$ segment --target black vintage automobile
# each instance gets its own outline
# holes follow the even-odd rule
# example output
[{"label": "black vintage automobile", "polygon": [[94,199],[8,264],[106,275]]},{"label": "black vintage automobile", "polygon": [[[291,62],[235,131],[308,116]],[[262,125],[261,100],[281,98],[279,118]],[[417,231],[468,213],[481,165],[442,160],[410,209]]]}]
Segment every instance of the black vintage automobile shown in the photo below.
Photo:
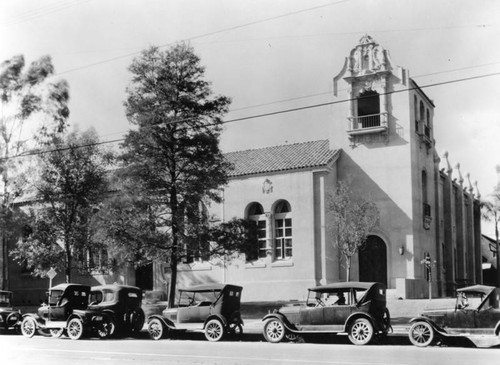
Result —
[{"label": "black vintage automobile", "polygon": [[425,347],[449,337],[460,336],[483,335],[500,336],[500,310],[499,306],[500,296],[500,288],[482,285],[474,285],[457,290],[457,298],[454,307],[442,310],[434,310],[426,311],[419,317],[414,318],[410,320],[411,326],[409,332],[409,338],[412,344],[419,347]]},{"label": "black vintage automobile", "polygon": [[13,292],[9,291],[0,290],[0,331],[13,330],[19,329],[18,328],[21,317],[21,314],[19,310],[14,310],[12,304]]},{"label": "black vintage automobile", "polygon": [[234,285],[224,284],[206,284],[179,289],[179,303],[177,308],[166,308],[161,315],[153,315],[148,318],[148,332],[151,338],[155,340],[161,339],[166,332],[177,330],[204,331],[206,339],[210,341],[219,341],[227,334],[240,334],[244,331],[242,327],[243,323],[240,313],[240,306],[242,287]]},{"label": "black vintage automobile", "polygon": [[140,288],[133,286],[111,284],[109,285],[96,286],[91,288],[90,299],[90,303],[87,310],[79,312],[84,322],[84,327],[91,322],[91,318],[97,316],[103,318],[103,326],[107,328],[109,335],[117,334],[126,335],[134,335],[141,331],[145,321],[145,315],[142,307],[142,292]]},{"label": "black vintage automobile", "polygon": [[263,334],[267,341],[274,343],[287,339],[292,340],[307,334],[328,333],[332,334],[347,333],[350,341],[356,345],[364,345],[369,343],[375,335],[384,336],[391,330],[389,312],[386,306],[385,286],[379,283],[355,282],[340,282],[311,288],[310,287],[306,303],[294,303],[283,306],[263,318],[264,323]]},{"label": "black vintage automobile", "polygon": [[69,337],[73,339],[77,339],[81,337],[80,330],[81,324],[75,312],[79,310],[87,309],[90,290],[89,286],[78,284],[66,283],[57,285],[49,289],[48,298],[48,303],[41,306],[36,314],[31,313],[23,315],[21,326],[21,333],[26,337],[30,338],[34,336],[37,331],[44,333],[48,332],[55,337],[59,337],[66,332]]}]

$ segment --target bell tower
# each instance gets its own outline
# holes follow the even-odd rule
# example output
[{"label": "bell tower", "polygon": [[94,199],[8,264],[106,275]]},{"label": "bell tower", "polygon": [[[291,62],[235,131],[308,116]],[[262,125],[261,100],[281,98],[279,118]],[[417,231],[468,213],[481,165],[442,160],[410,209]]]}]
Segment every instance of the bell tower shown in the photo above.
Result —
[{"label": "bell tower", "polygon": [[[399,83],[407,85],[407,76],[405,70],[393,65],[388,52],[369,35],[364,35],[360,40],[358,45],[352,49],[345,61],[343,69],[334,79],[334,95],[344,94],[347,101],[347,134],[352,146],[369,141],[381,141],[388,142],[388,137],[390,130],[390,109],[389,96],[394,90],[394,80],[389,80],[394,73]],[[345,89],[339,90],[343,85]]]}]

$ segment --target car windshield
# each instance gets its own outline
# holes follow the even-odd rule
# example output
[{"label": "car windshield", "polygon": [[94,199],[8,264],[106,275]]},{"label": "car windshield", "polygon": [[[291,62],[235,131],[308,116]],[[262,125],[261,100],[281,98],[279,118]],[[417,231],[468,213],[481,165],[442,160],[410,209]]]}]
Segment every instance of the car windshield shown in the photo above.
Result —
[{"label": "car windshield", "polygon": [[49,296],[49,305],[53,305],[51,306],[57,305],[58,301],[62,298],[63,292],[62,290],[51,290]]},{"label": "car windshield", "polygon": [[221,291],[201,292],[197,292],[181,291],[179,301],[179,307],[186,306],[193,306],[200,305],[200,306],[212,304],[218,297]]},{"label": "car windshield", "polygon": [[475,292],[459,292],[457,295],[457,302],[456,307],[459,309],[466,309],[464,308],[473,309],[478,309],[484,298],[484,294]]},{"label": "car windshield", "polygon": [[0,307],[10,307],[11,305],[11,294],[9,293],[0,293]]}]

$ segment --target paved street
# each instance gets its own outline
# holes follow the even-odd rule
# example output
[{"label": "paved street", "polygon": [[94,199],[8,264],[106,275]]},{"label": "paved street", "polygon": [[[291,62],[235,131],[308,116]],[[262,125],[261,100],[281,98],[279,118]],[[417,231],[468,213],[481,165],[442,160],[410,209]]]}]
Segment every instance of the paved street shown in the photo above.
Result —
[{"label": "paved street", "polygon": [[345,336],[330,336],[323,338],[310,339],[305,343],[289,343],[271,344],[263,341],[259,334],[245,334],[242,341],[230,340],[214,343],[206,342],[202,334],[185,335],[169,340],[151,341],[144,332],[139,340],[130,338],[109,340],[87,339],[75,341],[64,338],[58,339],[39,336],[29,339],[16,335],[0,335],[0,347],[2,354],[2,364],[28,365],[69,364],[73,365],[88,364],[202,364],[206,365],[219,364],[236,364],[240,365],[251,364],[354,364],[358,365],[405,364],[441,364],[498,364],[500,348],[481,349],[472,347],[457,347],[465,344],[456,344],[456,346],[419,348],[409,345],[404,336],[391,336],[387,344],[357,347],[350,344]]}]

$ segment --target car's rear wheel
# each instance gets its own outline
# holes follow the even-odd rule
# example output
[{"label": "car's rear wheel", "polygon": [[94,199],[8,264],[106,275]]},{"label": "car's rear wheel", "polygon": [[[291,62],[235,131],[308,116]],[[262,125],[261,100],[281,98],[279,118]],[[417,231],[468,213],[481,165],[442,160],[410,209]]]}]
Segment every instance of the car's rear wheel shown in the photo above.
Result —
[{"label": "car's rear wheel", "polygon": [[223,338],[225,330],[223,325],[220,320],[216,319],[209,320],[205,327],[205,336],[208,341],[215,342],[220,340]]},{"label": "car's rear wheel", "polygon": [[412,324],[408,333],[410,341],[413,345],[420,347],[424,347],[429,346],[433,342],[435,335],[434,330],[430,324],[423,321],[419,321]]},{"label": "car's rear wheel", "polygon": [[163,324],[159,319],[155,318],[154,318],[148,322],[148,326],[147,327],[148,333],[151,339],[156,340],[158,340],[162,338],[165,331],[164,325]]},{"label": "car's rear wheel", "polygon": [[61,328],[57,329],[50,329],[50,333],[52,337],[56,338],[60,338],[64,333],[64,328]]},{"label": "car's rear wheel", "polygon": [[278,343],[284,339],[287,331],[282,321],[276,318],[272,318],[265,323],[263,331],[264,336],[267,341],[273,343]]},{"label": "car's rear wheel", "polygon": [[72,340],[76,340],[80,339],[83,335],[84,329],[83,322],[78,318],[73,318],[68,322],[67,327],[67,331],[68,337],[72,339]]},{"label": "car's rear wheel", "polygon": [[30,317],[25,317],[27,318],[24,318],[21,324],[21,331],[22,335],[28,338],[32,338],[35,335],[37,327],[35,319]]},{"label": "car's rear wheel", "polygon": [[372,339],[374,334],[373,325],[368,319],[364,318],[357,318],[352,324],[349,329],[348,336],[350,341],[355,345],[365,345],[369,343]]},{"label": "car's rear wheel", "polygon": [[138,308],[140,309],[133,310],[130,314],[129,318],[129,322],[131,327],[131,333],[134,334],[139,333],[142,329],[144,325],[145,321],[145,315],[142,309]]}]

